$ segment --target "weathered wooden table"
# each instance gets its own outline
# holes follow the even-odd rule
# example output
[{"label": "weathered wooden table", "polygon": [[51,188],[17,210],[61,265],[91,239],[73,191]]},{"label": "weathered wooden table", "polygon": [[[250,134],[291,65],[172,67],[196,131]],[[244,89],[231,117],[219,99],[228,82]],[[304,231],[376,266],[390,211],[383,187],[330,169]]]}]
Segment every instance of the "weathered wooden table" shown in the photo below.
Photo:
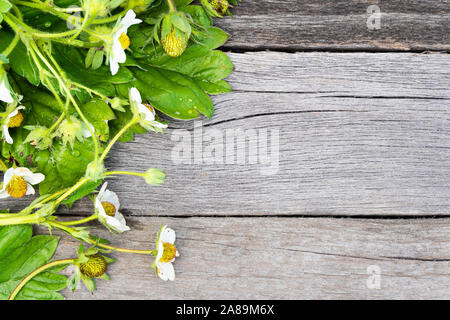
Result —
[{"label": "weathered wooden table", "polygon": [[[212,119],[193,122],[172,121],[166,135],[149,134],[138,136],[133,143],[117,145],[108,162],[109,168],[140,170],[150,167],[161,167],[169,176],[164,186],[150,188],[141,181],[130,177],[111,181],[109,186],[118,193],[132,230],[121,236],[111,236],[98,226],[97,232],[119,245],[138,248],[153,248],[155,233],[160,224],[165,223],[177,230],[177,243],[182,255],[175,263],[177,278],[172,284],[159,281],[149,267],[153,260],[148,256],[113,254],[119,260],[108,269],[113,281],[98,281],[98,291],[92,296],[83,288],[74,293],[64,292],[69,299],[267,299],[450,298],[450,39],[450,3],[445,0],[408,0],[364,1],[316,0],[294,1],[246,0],[234,11],[235,19],[227,18],[216,23],[232,35],[225,48],[237,68],[229,78],[234,92],[214,98],[216,112]],[[249,139],[236,143],[236,154],[245,154],[245,158],[232,158],[226,148],[231,143],[226,134],[233,136],[231,129],[238,129]],[[71,257],[76,249],[76,242],[64,237],[57,257]],[[77,204],[71,214],[91,215],[92,206],[87,201]],[[381,15],[379,29],[375,29],[378,7]],[[215,140],[216,154],[210,154],[211,141]],[[254,153],[255,138],[262,149]],[[268,159],[263,158],[266,142]],[[183,157],[177,153],[181,147],[185,152]]]}]

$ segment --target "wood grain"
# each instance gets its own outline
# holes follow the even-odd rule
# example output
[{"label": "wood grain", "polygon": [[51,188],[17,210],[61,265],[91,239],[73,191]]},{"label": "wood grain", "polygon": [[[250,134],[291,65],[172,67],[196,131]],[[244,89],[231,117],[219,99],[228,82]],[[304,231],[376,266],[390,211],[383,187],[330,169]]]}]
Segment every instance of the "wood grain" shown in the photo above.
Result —
[{"label": "wood grain", "polygon": [[[228,17],[222,20],[218,20],[216,24],[228,32],[232,36],[225,48],[232,50],[286,50],[290,51],[309,50],[335,50],[398,51],[450,50],[450,5],[448,1],[434,0],[423,1],[417,0],[357,0],[353,1],[337,0],[308,0],[304,1],[288,0],[246,0],[232,10],[234,18]],[[377,5],[381,11],[380,29],[370,30],[367,26],[367,21],[370,15],[367,10],[370,5]]]},{"label": "wood grain", "polygon": [[[128,218],[133,230],[120,236],[110,236],[102,227],[99,234],[108,238],[117,246],[151,249],[155,246],[153,240],[160,223],[166,223],[177,231],[177,246],[182,256],[174,262],[177,278],[175,282],[165,283],[159,280],[148,266],[153,262],[150,256],[111,253],[118,261],[111,265],[108,271],[112,281],[97,280],[98,289],[92,297],[83,286],[73,294],[67,290],[63,293],[70,299],[314,299],[318,298],[337,299],[450,299],[449,238],[450,226],[449,219],[395,220],[288,218]],[[64,236],[58,249],[57,258],[72,257],[76,251],[77,243]],[[370,265],[380,269],[380,289],[368,289],[366,284],[369,277],[367,269]]]},{"label": "wood grain", "polygon": [[[237,69],[229,78],[235,92],[214,97],[216,112],[212,119],[203,121],[203,133],[225,135],[229,129],[255,130],[279,130],[279,168],[275,175],[264,175],[271,163],[251,163],[248,157],[241,165],[234,157],[231,164],[215,163],[206,155],[200,159],[203,163],[198,165],[193,146],[187,164],[178,164],[172,153],[180,134],[188,134],[194,142],[194,122],[170,121],[170,128],[165,135],[149,134],[137,136],[133,142],[118,144],[113,150],[107,164],[111,170],[128,170],[143,171],[150,167],[159,167],[167,173],[167,182],[161,187],[148,187],[143,180],[124,176],[110,182],[110,187],[118,193],[122,200],[122,211],[128,215],[206,216],[241,215],[313,215],[318,216],[347,215],[448,215],[450,211],[450,130],[450,88],[450,61],[445,54],[365,53],[302,53],[294,54],[262,52],[264,53],[229,54]],[[91,214],[93,205],[87,200],[73,207],[77,214]],[[19,209],[25,202],[7,200],[1,202],[1,208]],[[236,153],[249,152],[249,141],[236,147]],[[195,146],[205,149],[212,143],[195,139]],[[264,145],[271,136],[269,131],[267,139],[260,139]],[[220,146],[219,139],[214,144]]]}]

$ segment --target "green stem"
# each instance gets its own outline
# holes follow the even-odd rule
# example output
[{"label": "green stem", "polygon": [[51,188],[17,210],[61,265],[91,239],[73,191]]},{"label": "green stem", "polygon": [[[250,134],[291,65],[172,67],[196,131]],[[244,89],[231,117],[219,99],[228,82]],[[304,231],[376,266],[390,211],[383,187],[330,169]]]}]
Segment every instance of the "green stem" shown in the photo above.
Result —
[{"label": "green stem", "polygon": [[90,180],[90,179],[91,178],[85,177],[81,179],[73,186],[57,199],[55,203],[55,207],[57,205],[61,202],[72,193],[84,184]]},{"label": "green stem", "polygon": [[120,175],[124,175],[139,176],[141,177],[145,175],[145,173],[130,172],[126,171],[110,171],[105,173],[105,176]]},{"label": "green stem", "polygon": [[[64,20],[75,20],[80,23],[82,19],[79,17],[73,16],[63,12],[55,8],[50,7],[39,3],[34,3],[30,2],[13,0],[12,2],[16,4],[25,6],[39,9],[46,12],[50,13]],[[125,10],[110,17],[96,19],[92,21],[92,24],[104,24],[116,21],[120,17],[129,10]]]},{"label": "green stem", "polygon": [[43,199],[39,202],[35,204],[30,207],[28,207],[19,212],[18,214],[25,215],[31,213],[32,210],[41,206],[51,200],[59,196],[63,193],[67,191],[70,188],[66,188],[66,189],[61,190]]},{"label": "green stem", "polygon": [[62,121],[65,117],[66,116],[65,112],[63,112],[55,123],[53,123],[53,124],[48,130],[49,134],[53,132],[53,131]]},{"label": "green stem", "polygon": [[30,224],[38,224],[44,221],[46,219],[35,214],[31,214],[31,215],[20,216],[14,217],[10,217],[0,218],[0,226],[9,225]]},{"label": "green stem", "polygon": [[176,9],[176,7],[174,3],[173,0],[167,0],[167,2],[169,6],[170,12],[174,12],[178,11]]},{"label": "green stem", "polygon": [[45,270],[55,266],[65,264],[69,264],[73,263],[76,259],[61,259],[63,260],[59,260],[53,261],[42,266],[38,268],[25,277],[18,285],[13,291],[9,297],[8,300],[14,300],[17,295],[24,286],[34,277]]},{"label": "green stem", "polygon": [[[66,115],[67,116],[69,116],[69,113],[68,106],[63,103],[50,80],[45,77],[43,80],[47,86],[48,89],[50,90],[60,106],[61,106],[63,111]],[[36,55],[36,53],[32,46],[29,51],[31,56],[33,60],[37,66],[40,72],[44,72],[44,68],[42,66],[40,61]]]},{"label": "green stem", "polygon": [[71,80],[71,85],[78,87],[87,91],[90,93],[94,94],[105,100],[107,101],[105,102],[109,102],[110,99],[106,96],[102,94],[96,90],[90,88],[76,82],[72,82]]},{"label": "green stem", "polygon": [[102,243],[98,243],[94,240],[92,239],[91,238],[89,242],[92,244],[96,244],[96,245],[105,249],[121,252],[128,253],[147,254],[149,254],[154,255],[157,250],[145,250],[129,249],[121,248],[104,244]]},{"label": "green stem", "polygon": [[10,44],[8,46],[2,53],[2,55],[7,56],[12,52],[18,43],[20,39],[20,38],[17,32],[16,32],[14,37]]},{"label": "green stem", "polygon": [[[72,40],[73,40],[77,38],[81,33],[89,24],[94,17],[90,17],[89,15],[89,11],[88,10],[85,14],[85,16],[81,25],[78,29],[76,33],[69,39]],[[89,0],[87,0],[88,2],[89,4]]]},{"label": "green stem", "polygon": [[52,38],[59,38],[69,36],[77,32],[77,30],[76,29],[58,33],[50,33],[42,32],[38,30],[34,29],[12,15],[4,12],[3,16],[5,21],[13,28],[18,28],[22,30],[26,31],[30,33],[35,37],[51,39]]},{"label": "green stem", "polygon": [[85,117],[71,93],[69,89],[66,84],[70,81],[66,78],[64,73],[55,60],[51,54],[48,54],[48,56],[59,72],[59,75],[53,67],[42,54],[37,46],[35,42],[30,42],[32,46],[36,53],[40,58],[47,66],[59,82],[61,87],[63,88],[66,93],[67,97],[68,97],[78,113],[78,114],[86,125],[91,135],[94,145],[94,161],[98,160],[98,155],[99,149],[98,142],[94,131],[90,125],[88,120]]},{"label": "green stem", "polygon": [[2,171],[4,171],[8,170],[8,168],[4,162],[0,159],[0,165],[2,169]]},{"label": "green stem", "polygon": [[58,223],[62,225],[70,226],[82,224],[86,223],[93,220],[97,219],[98,215],[96,214],[94,214],[86,218],[78,220],[72,221],[65,221],[63,222],[59,221]]},{"label": "green stem", "polygon": [[101,155],[99,159],[100,164],[101,163],[109,152],[112,147],[123,134],[132,126],[136,123],[138,122],[138,118],[135,116],[134,116],[129,123],[122,128],[109,143]]}]

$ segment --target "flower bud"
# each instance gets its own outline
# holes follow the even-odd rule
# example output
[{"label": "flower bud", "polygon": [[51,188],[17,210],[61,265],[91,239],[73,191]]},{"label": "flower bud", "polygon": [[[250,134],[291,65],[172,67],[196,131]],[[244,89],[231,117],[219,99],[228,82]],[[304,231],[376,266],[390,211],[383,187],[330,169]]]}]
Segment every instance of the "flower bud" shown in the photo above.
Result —
[{"label": "flower bud", "polygon": [[75,139],[78,139],[79,141],[83,141],[85,133],[85,128],[79,120],[75,116],[70,116],[70,118],[62,121],[58,128],[52,136],[53,137],[59,136],[62,140],[64,147],[68,142],[73,150]]},{"label": "flower bud", "polygon": [[93,161],[87,165],[86,172],[86,177],[91,178],[91,180],[96,181],[103,179],[105,169],[104,164],[97,161]]},{"label": "flower bud", "polygon": [[164,180],[166,176],[164,172],[160,170],[155,168],[151,168],[143,176],[147,184],[156,185],[160,185],[164,183]]}]

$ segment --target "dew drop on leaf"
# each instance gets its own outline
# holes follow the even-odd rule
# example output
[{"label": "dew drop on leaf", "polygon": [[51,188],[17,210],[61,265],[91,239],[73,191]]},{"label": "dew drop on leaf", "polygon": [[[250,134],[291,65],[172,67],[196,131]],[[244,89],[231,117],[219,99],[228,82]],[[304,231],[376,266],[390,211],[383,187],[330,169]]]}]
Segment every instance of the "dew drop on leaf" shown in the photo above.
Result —
[{"label": "dew drop on leaf", "polygon": [[72,155],[75,157],[79,157],[80,156],[80,152],[78,150],[74,150],[73,152],[72,150]]}]

